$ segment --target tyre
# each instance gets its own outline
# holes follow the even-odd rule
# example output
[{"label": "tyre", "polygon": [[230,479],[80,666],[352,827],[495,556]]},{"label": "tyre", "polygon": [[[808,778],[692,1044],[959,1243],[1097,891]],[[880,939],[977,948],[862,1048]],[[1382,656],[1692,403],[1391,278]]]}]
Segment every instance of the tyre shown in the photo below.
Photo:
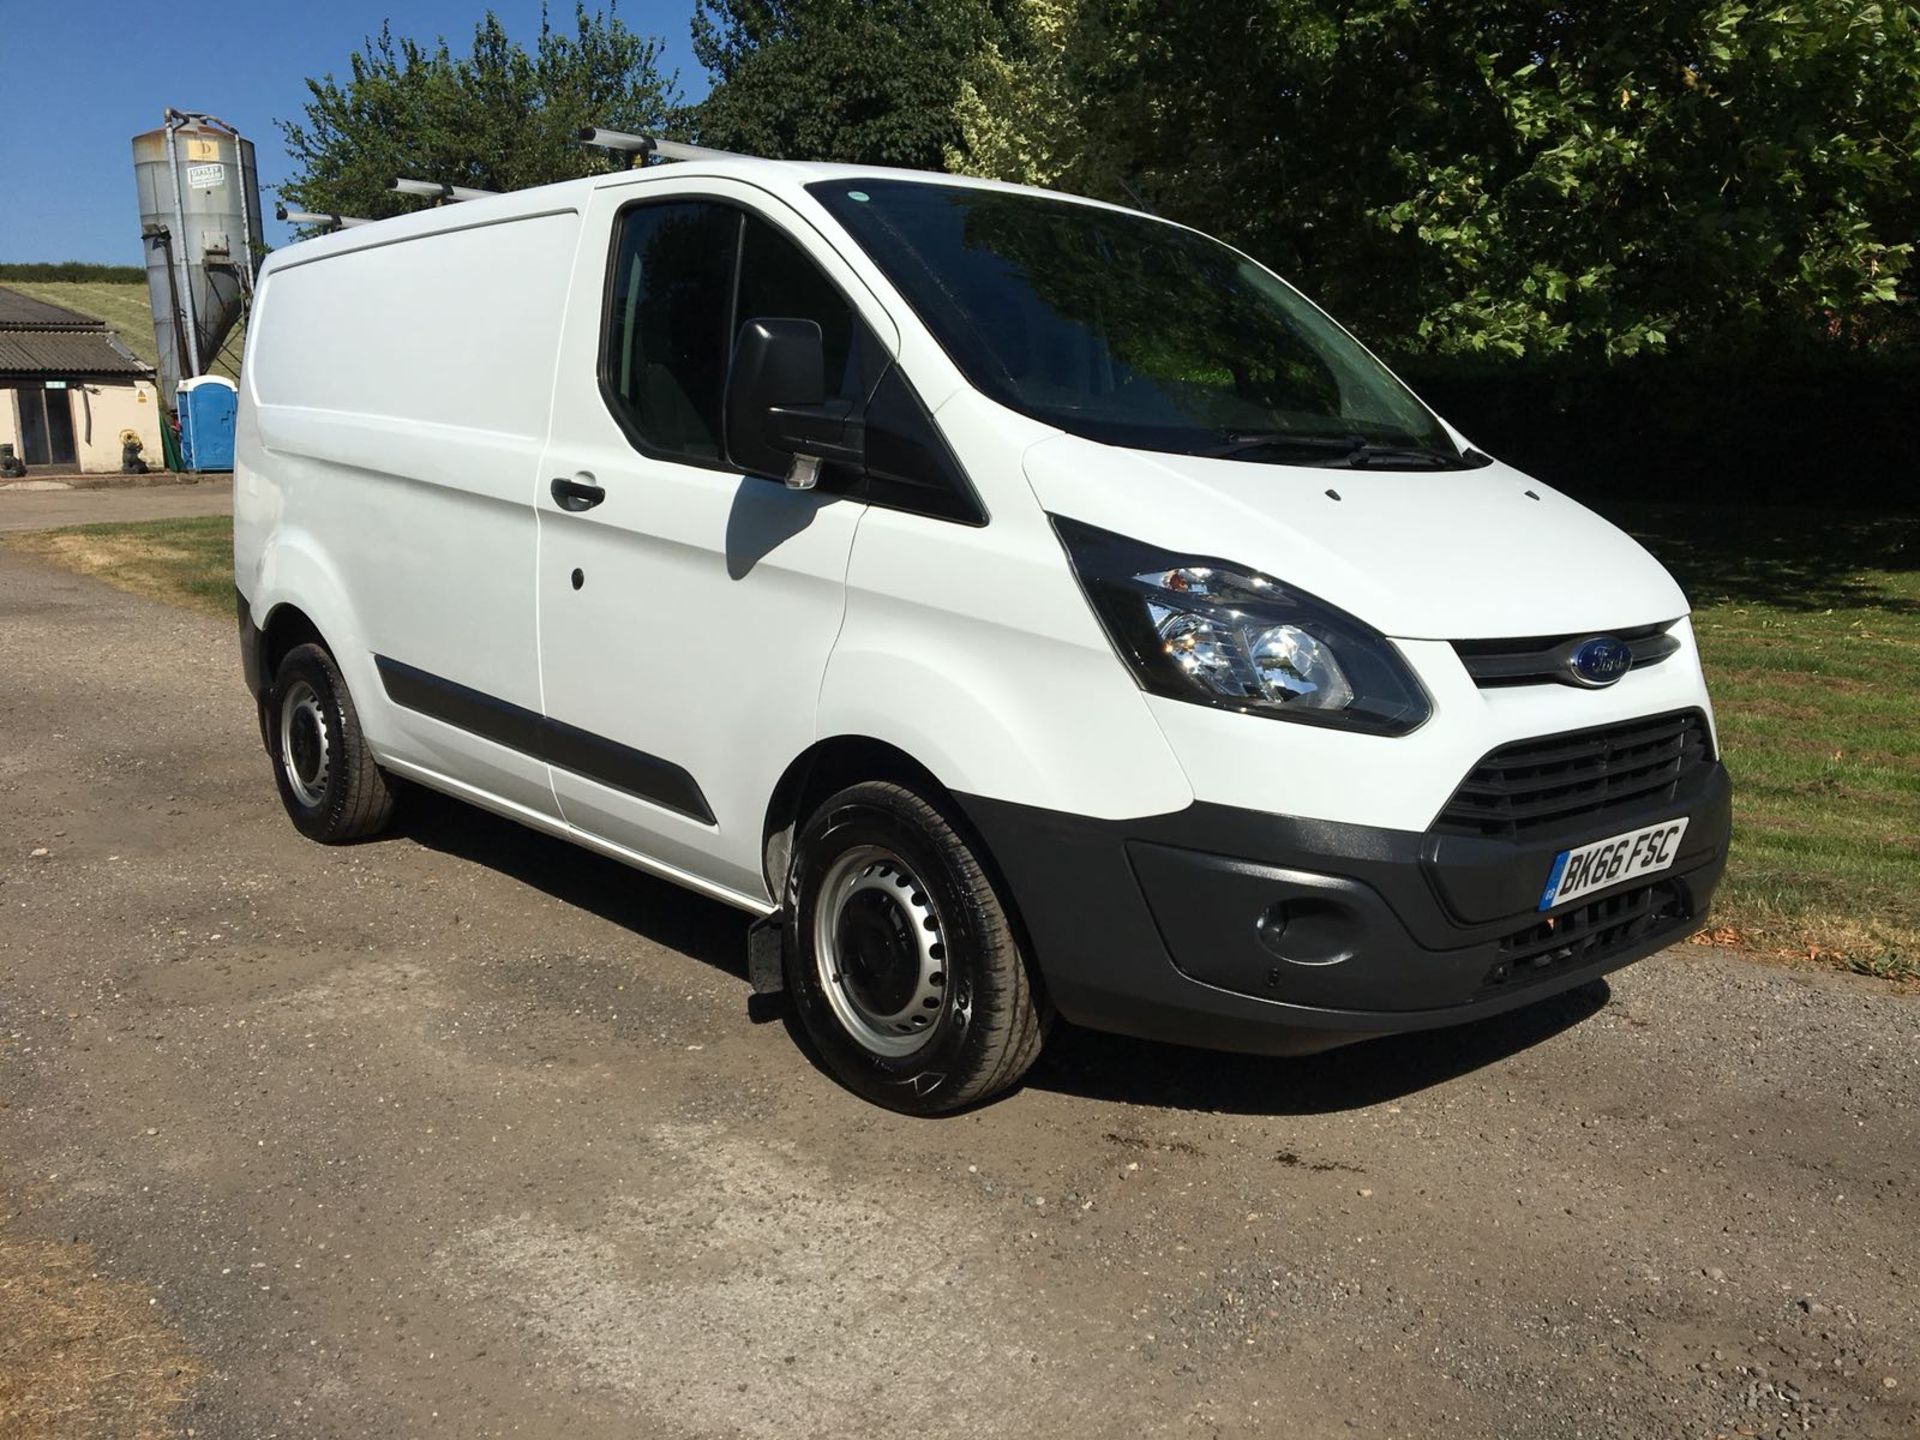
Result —
[{"label": "tyre", "polygon": [[388,825],[394,805],[393,789],[365,743],[350,694],[330,654],[317,644],[305,644],[292,649],[279,664],[264,710],[269,749],[282,802],[296,827],[309,838],[326,843],[343,843],[376,834]]},{"label": "tyre", "polygon": [[786,982],[800,1026],[828,1068],[849,1088],[880,1105],[909,1114],[940,1114],[984,1100],[1012,1086],[1038,1058],[1048,1017],[1004,905],[974,852],[934,806],[903,786],[876,782],[853,785],[830,798],[803,824],[787,883]]}]

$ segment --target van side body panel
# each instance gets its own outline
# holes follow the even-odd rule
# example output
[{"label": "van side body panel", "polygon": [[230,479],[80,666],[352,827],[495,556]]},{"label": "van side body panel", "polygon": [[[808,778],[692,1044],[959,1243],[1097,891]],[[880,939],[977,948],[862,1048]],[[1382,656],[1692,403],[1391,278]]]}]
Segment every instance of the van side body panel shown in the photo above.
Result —
[{"label": "van side body panel", "polygon": [[541,814],[555,811],[545,761],[462,725],[391,700],[375,657],[413,667],[527,712],[540,710],[534,579],[534,497],[578,224],[572,209],[506,217],[384,243],[336,244],[266,269],[249,358],[237,510],[270,519],[265,533],[237,532],[237,555],[261,557],[256,574],[240,581],[260,621],[279,603],[297,604],[320,627],[349,682],[372,748],[382,758],[452,775]]},{"label": "van side body panel", "polygon": [[1159,814],[1188,806],[1193,794],[1133,679],[1119,663],[1073,576],[1050,523],[1029,495],[1023,500],[1005,481],[1020,474],[1020,455],[1041,428],[963,389],[936,416],[970,475],[1000,479],[980,486],[994,516],[982,529],[874,507],[863,519],[847,578],[847,615],[822,688],[819,721],[822,735],[862,735],[885,741],[913,756],[950,790],[1106,818]]}]

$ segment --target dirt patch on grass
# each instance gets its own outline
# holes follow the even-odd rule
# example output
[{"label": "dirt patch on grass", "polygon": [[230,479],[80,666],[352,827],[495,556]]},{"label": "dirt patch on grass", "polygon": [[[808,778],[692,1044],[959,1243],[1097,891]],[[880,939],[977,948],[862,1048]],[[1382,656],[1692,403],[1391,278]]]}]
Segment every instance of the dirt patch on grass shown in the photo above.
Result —
[{"label": "dirt patch on grass", "polygon": [[198,1371],[189,1350],[163,1323],[143,1286],[102,1278],[94,1268],[91,1247],[21,1239],[0,1228],[0,1440],[90,1440],[94,1437],[169,1437],[178,1433],[168,1418],[185,1399]]},{"label": "dirt patch on grass", "polygon": [[1689,944],[1737,951],[1751,957],[1794,964],[1809,964],[1877,978],[1920,989],[1920,955],[1880,932],[1844,921],[1796,916],[1781,918],[1736,916],[1736,923],[1715,925],[1691,937]]},{"label": "dirt patch on grass", "polygon": [[214,516],[152,522],[94,525],[51,531],[23,533],[5,537],[9,546],[76,573],[94,577],[141,596],[217,616],[230,616],[233,606],[231,519]]}]

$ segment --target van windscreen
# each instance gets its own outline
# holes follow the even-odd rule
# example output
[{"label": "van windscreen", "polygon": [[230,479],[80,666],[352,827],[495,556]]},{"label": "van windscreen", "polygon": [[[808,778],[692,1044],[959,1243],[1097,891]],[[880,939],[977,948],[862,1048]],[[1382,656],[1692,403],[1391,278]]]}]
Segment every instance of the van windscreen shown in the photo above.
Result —
[{"label": "van windscreen", "polygon": [[1089,439],[1134,448],[1290,464],[1364,465],[1386,469],[1456,468],[1485,462],[1460,450],[1429,410],[1336,324],[1287,284],[1232,249],[1191,230],[1138,214],[1028,193],[878,178],[813,183],[808,188],[875,261],[977,389],[1015,410]]}]

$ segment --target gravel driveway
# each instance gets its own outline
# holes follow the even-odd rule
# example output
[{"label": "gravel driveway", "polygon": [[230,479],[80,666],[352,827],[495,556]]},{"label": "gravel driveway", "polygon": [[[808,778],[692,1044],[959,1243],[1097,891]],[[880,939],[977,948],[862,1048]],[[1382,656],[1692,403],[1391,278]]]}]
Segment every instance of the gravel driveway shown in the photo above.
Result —
[{"label": "gravel driveway", "polygon": [[1695,947],[1669,952],[1565,1001],[1482,1025],[1295,1061],[1243,1060],[1063,1034],[1023,1092],[962,1118],[909,1122],[839,1092],[747,998],[741,916],[458,805],[422,797],[397,838],[340,850],[304,843],[281,815],[239,677],[231,628],[0,555],[0,1208],[14,1234],[90,1242],[111,1277],[143,1284],[202,1372],[176,1423],[200,1436],[1246,1436],[1916,1435],[1920,1421],[1920,1000],[1871,980],[1778,968]]}]

